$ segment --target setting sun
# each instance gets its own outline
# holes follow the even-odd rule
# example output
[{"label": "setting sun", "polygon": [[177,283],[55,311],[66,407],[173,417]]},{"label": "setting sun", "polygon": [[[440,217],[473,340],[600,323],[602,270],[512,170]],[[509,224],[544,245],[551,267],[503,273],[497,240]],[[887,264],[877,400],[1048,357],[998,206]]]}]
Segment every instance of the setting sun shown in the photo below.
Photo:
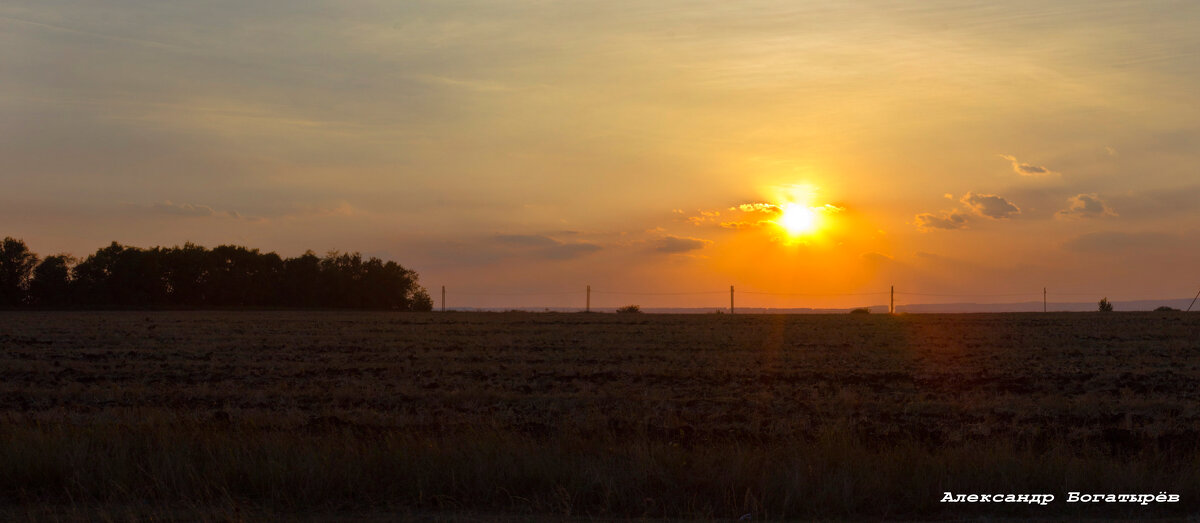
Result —
[{"label": "setting sun", "polygon": [[803,205],[791,203],[782,206],[782,213],[778,221],[779,225],[785,229],[790,235],[800,235],[809,233],[815,231],[818,225],[818,218],[816,212],[812,209]]}]

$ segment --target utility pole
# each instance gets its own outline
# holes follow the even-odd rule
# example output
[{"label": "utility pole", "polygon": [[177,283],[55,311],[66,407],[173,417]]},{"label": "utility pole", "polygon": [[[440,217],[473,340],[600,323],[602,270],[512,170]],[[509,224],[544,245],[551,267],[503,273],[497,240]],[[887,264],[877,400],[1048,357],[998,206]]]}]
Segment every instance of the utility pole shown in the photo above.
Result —
[{"label": "utility pole", "polygon": [[734,314],[734,287],[732,284],[730,287],[730,315]]},{"label": "utility pole", "polygon": [[890,288],[890,297],[889,314],[895,314],[894,295],[894,284]]},{"label": "utility pole", "polygon": [[586,290],[586,301],[585,312],[590,312],[590,298],[591,290],[590,285],[587,285]]},{"label": "utility pole", "polygon": [[1045,286],[1043,289],[1043,313],[1047,312],[1047,292]]},{"label": "utility pole", "polygon": [[441,312],[446,312],[446,289],[444,285],[441,288]]},{"label": "utility pole", "polygon": [[1190,312],[1192,308],[1196,302],[1199,297],[1200,299],[1200,292],[1199,290],[1196,296],[1191,303],[1185,312]]}]

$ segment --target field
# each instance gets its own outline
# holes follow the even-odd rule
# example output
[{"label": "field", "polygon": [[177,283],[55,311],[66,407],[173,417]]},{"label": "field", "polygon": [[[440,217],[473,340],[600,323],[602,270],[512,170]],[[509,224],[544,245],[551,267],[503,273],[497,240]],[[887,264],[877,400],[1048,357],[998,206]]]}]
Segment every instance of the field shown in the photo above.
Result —
[{"label": "field", "polygon": [[[862,518],[1195,516],[1200,506],[1200,313],[1103,313],[788,316],[510,313],[252,312],[0,312],[0,518],[236,519],[309,514],[419,518],[648,518],[711,519]],[[1058,499],[1048,505],[939,502],[945,493],[1051,493]],[[1067,492],[1180,495],[1179,503],[1065,503]]]}]

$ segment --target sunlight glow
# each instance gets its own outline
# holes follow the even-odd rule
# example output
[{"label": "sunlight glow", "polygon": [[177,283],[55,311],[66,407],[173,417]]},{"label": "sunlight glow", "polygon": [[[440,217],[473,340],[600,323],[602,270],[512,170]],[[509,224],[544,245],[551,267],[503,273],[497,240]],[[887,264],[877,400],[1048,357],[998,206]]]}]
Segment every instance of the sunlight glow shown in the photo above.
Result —
[{"label": "sunlight glow", "polygon": [[781,209],[782,213],[778,221],[779,225],[785,229],[790,235],[801,235],[813,232],[818,228],[818,217],[816,212],[807,206],[793,203],[784,204]]}]

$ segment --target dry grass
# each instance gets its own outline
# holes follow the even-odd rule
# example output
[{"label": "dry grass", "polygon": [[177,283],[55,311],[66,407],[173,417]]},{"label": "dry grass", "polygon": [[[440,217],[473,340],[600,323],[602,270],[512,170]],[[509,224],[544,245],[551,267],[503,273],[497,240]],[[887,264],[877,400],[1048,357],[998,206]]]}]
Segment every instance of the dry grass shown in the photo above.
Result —
[{"label": "dry grass", "polygon": [[[0,497],[1,515],[33,519],[174,519],[181,513],[217,520],[311,513],[425,517],[436,515],[733,518],[747,512],[759,518],[899,518],[961,516],[1150,516],[1194,514],[1200,497],[1200,315],[1173,313],[851,316],[296,313],[292,312],[24,313],[0,314]],[[938,502],[944,490],[967,493],[1114,492],[1181,494],[1184,502],[1167,506],[948,506]]]}]

